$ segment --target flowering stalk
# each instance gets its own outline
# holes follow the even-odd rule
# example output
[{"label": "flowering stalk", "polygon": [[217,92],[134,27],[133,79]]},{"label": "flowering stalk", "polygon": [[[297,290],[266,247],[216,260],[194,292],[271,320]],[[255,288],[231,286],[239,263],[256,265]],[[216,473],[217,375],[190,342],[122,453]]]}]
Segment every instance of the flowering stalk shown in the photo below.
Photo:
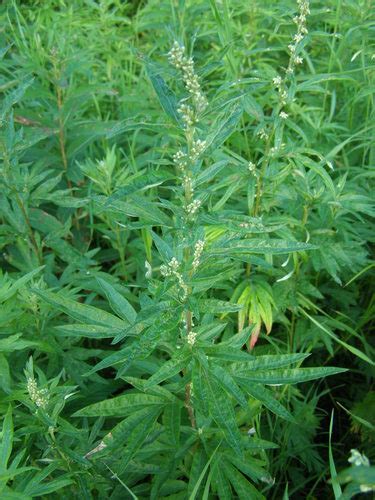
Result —
[{"label": "flowering stalk", "polygon": [[[207,100],[202,91],[197,74],[195,72],[193,59],[185,54],[185,48],[175,41],[168,55],[171,64],[180,71],[184,85],[188,93],[188,97],[181,102],[178,110],[182,121],[185,139],[185,147],[177,152],[173,157],[173,161],[179,173],[184,192],[185,226],[187,228],[194,224],[202,201],[194,197],[193,178],[194,167],[206,148],[206,142],[197,137],[197,131],[195,127],[201,114],[207,106]],[[181,292],[181,299],[186,303],[192,290],[185,283],[182,275],[179,270],[180,264],[176,259],[172,259],[169,264],[161,269],[165,276],[172,275],[176,278]],[[197,336],[193,331],[193,314],[187,307],[184,314],[184,335],[188,344],[193,347]],[[190,279],[198,268],[204,245],[204,240],[198,240],[195,245],[192,263],[188,274]],[[195,428],[194,412],[191,404],[191,382],[185,387],[185,405],[188,411],[191,424]],[[187,245],[184,250],[183,266],[186,270],[191,260],[191,250]]]},{"label": "flowering stalk", "polygon": [[287,84],[288,79],[294,74],[296,66],[303,63],[303,59],[299,54],[301,43],[308,32],[306,25],[306,21],[307,17],[310,13],[309,4],[309,0],[297,0],[299,12],[293,19],[297,27],[297,31],[293,36],[292,42],[287,46],[290,54],[288,65],[285,71],[284,78],[279,75],[273,78],[273,84],[278,92],[279,97],[279,101],[274,113],[274,118],[269,131],[262,129],[257,133],[261,139],[265,140],[265,152],[261,164],[260,172],[258,178],[256,194],[256,198],[253,215],[256,217],[259,213],[262,190],[263,179],[270,159],[275,152],[276,154],[276,148],[271,146],[278,124],[287,119],[288,115],[283,108],[287,105],[289,90]]}]

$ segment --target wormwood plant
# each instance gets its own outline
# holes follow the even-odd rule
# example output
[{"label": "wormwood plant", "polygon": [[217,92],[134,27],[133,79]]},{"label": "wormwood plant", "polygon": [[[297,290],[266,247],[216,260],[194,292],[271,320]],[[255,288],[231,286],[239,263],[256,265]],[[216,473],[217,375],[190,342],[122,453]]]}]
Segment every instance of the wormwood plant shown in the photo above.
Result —
[{"label": "wormwood plant", "polygon": [[[354,80],[352,68],[334,73],[337,40],[324,37],[337,32],[341,17],[316,6],[314,43],[310,53],[310,9],[306,0],[281,5],[244,7],[243,2],[193,2],[180,11],[169,2],[151,0],[141,8],[117,2],[104,2],[79,5],[55,1],[20,8],[14,1],[6,12],[7,28],[1,66],[1,155],[0,234],[2,273],[0,277],[0,406],[3,417],[0,438],[0,498],[9,498],[196,498],[276,498],[312,495],[317,487],[343,498],[373,488],[373,468],[360,452],[353,452],[351,467],[337,474],[334,462],[341,453],[347,466],[349,424],[339,445],[334,442],[337,408],[327,437],[322,399],[329,414],[337,398],[365,447],[373,426],[363,409],[373,401],[354,377],[371,377],[371,348],[364,335],[374,307],[363,279],[371,269],[365,242],[372,238],[365,223],[372,211],[368,188],[372,105],[368,97],[371,84],[365,65],[366,49],[356,47],[364,57]],[[326,365],[355,366],[351,396],[335,392],[345,370]],[[366,120],[359,122],[347,99],[362,84],[363,96],[357,98]],[[185,34],[166,49],[166,36],[160,37],[161,23]],[[271,24],[289,22],[290,13],[295,19],[286,39]],[[191,32],[198,17],[206,28],[202,37]],[[263,44],[261,32],[276,46],[274,51]],[[119,34],[119,23],[126,28],[126,38]],[[360,28],[367,34],[366,18]],[[327,63],[326,44],[332,57]]]},{"label": "wormwood plant", "polygon": [[[291,421],[295,418],[279,401],[282,395],[267,387],[304,382],[343,371],[337,367],[301,368],[297,366],[307,357],[306,353],[251,355],[241,348],[250,340],[251,328],[245,328],[238,333],[219,316],[236,311],[241,307],[214,297],[225,277],[237,275],[237,266],[232,262],[246,260],[249,254],[287,254],[315,248],[309,244],[266,237],[275,228],[255,226],[255,237],[251,229],[255,219],[249,216],[235,217],[223,235],[210,240],[205,238],[205,225],[217,224],[217,219],[206,205],[210,184],[218,170],[223,168],[223,161],[212,160],[228,132],[223,126],[204,124],[210,115],[210,107],[200,85],[193,61],[176,41],[169,53],[170,62],[179,72],[187,93],[176,110],[172,108],[177,122],[180,147],[172,157],[177,171],[169,188],[173,195],[158,202],[148,201],[144,208],[152,215],[152,222],[128,222],[127,227],[146,228],[155,246],[153,265],[146,261],[147,290],[141,291],[137,311],[109,279],[97,278],[98,289],[114,313],[72,300],[64,294],[35,288],[33,292],[44,301],[61,310],[79,322],[57,327],[64,335],[96,338],[113,338],[114,352],[107,354],[90,370],[89,375],[110,368],[126,383],[120,393],[76,411],[75,417],[103,419],[103,439],[92,450],[87,450],[82,460],[107,467],[136,494],[157,498],[177,490],[181,497],[199,497],[210,492],[221,498],[264,498],[260,491],[271,487],[274,479],[268,474],[264,451],[276,445],[253,435],[256,416],[261,404],[281,418]],[[39,389],[31,375],[28,379],[28,390],[32,401],[49,417],[46,389]],[[152,78],[164,106],[169,105],[168,96],[161,80]],[[111,207],[112,202],[121,209],[121,202],[112,197],[98,202]],[[239,111],[230,109],[230,120]],[[153,477],[145,482],[145,471]]]}]

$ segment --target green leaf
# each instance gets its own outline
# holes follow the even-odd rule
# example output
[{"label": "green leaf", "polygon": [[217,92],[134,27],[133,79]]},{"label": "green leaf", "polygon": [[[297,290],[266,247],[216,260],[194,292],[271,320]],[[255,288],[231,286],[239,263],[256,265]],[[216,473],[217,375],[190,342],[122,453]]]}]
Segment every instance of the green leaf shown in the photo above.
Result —
[{"label": "green leaf", "polygon": [[180,373],[184,369],[186,368],[191,358],[191,352],[186,352],[177,355],[168,361],[164,363],[160,369],[154,374],[150,378],[147,382],[145,388],[146,389],[152,386],[160,383]]},{"label": "green leaf", "polygon": [[163,417],[163,425],[164,423],[166,433],[169,439],[173,446],[177,448],[179,446],[180,440],[181,413],[181,410],[183,403],[177,400],[171,402],[165,406]]},{"label": "green leaf", "polygon": [[234,379],[232,377],[225,369],[220,366],[216,364],[212,364],[209,371],[213,374],[217,381],[228,393],[230,395],[243,407],[247,407],[247,401],[242,391],[238,386]]},{"label": "green leaf", "polygon": [[220,344],[217,345],[207,346],[204,347],[205,354],[210,357],[222,359],[222,360],[235,362],[238,361],[247,363],[254,358],[249,354],[244,351],[235,348]]},{"label": "green leaf", "polygon": [[135,322],[137,315],[136,311],[134,309],[131,305],[114,287],[104,280],[100,278],[97,278],[97,282],[99,283],[101,289],[105,295],[113,311],[117,314],[126,322],[131,325]]},{"label": "green leaf", "polygon": [[198,187],[200,185],[204,183],[209,182],[222,170],[228,165],[228,160],[221,160],[206,168],[201,172],[199,174],[193,181],[194,183],[194,187]]},{"label": "green leaf", "polygon": [[335,500],[339,500],[342,495],[342,491],[341,487],[337,478],[337,473],[334,461],[332,450],[332,444],[331,444],[333,425],[334,411],[332,410],[329,429],[329,464],[331,477],[331,481],[333,492],[334,492]]},{"label": "green leaf", "polygon": [[247,500],[251,499],[258,500],[264,500],[263,496],[237,469],[226,461],[222,461],[222,467],[224,472],[228,480],[229,480],[237,494],[239,500]]},{"label": "green leaf", "polygon": [[218,449],[219,449],[220,443],[216,448],[207,462],[200,475],[196,483],[192,492],[189,497],[189,500],[195,500],[196,497],[198,493],[200,486],[209,467],[212,461],[215,456]]},{"label": "green leaf", "polygon": [[74,416],[79,417],[83,416],[87,417],[96,416],[124,416],[146,407],[162,407],[169,402],[166,399],[156,396],[146,394],[132,393],[119,396],[96,403],[90,405],[74,413]]},{"label": "green leaf", "polygon": [[44,268],[46,266],[41,266],[37,268],[18,279],[8,288],[4,290],[5,291],[0,290],[0,302],[4,302],[10,298],[20,289]]},{"label": "green leaf", "polygon": [[129,436],[133,433],[135,427],[146,418],[152,418],[156,417],[160,414],[161,410],[161,406],[153,407],[148,406],[139,410],[134,410],[130,415],[130,416],[118,423],[103,439],[104,443],[108,446],[110,455],[114,448],[123,448],[124,444],[128,441]]},{"label": "green leaf", "polygon": [[12,412],[12,408],[9,404],[8,410],[5,416],[2,429],[2,437],[0,447],[0,469],[6,469],[10,455],[12,451],[13,441],[13,425]]},{"label": "green leaf", "polygon": [[220,313],[233,312],[237,312],[242,309],[242,305],[235,304],[216,299],[201,299],[198,304],[199,309],[201,312],[212,313]]},{"label": "green leaf", "polygon": [[120,462],[118,466],[119,473],[122,474],[125,470],[131,460],[147,438],[152,431],[155,423],[160,413],[160,409],[153,408],[148,415],[144,415],[142,419],[133,427],[132,432],[126,441],[126,449],[121,453],[122,457]]},{"label": "green leaf", "polygon": [[79,303],[71,299],[49,291],[44,291],[37,289],[33,289],[32,291],[48,303],[75,319],[84,323],[90,322],[94,324],[114,328],[118,330],[124,329],[127,324],[115,316],[105,311],[89,305]]},{"label": "green leaf", "polygon": [[228,444],[238,455],[242,455],[242,450],[241,435],[238,429],[234,411],[232,404],[228,398],[227,394],[216,381],[214,377],[204,369],[199,371],[204,387],[204,392],[207,396],[207,401],[210,415],[218,426],[223,432],[226,440]]},{"label": "green leaf", "polygon": [[178,108],[178,102],[177,98],[173,92],[168,86],[165,81],[160,74],[160,71],[155,64],[146,59],[145,60],[146,70],[161,105],[164,111],[179,124],[181,122],[181,118],[177,110]]},{"label": "green leaf", "polygon": [[254,458],[251,461],[246,459],[242,459],[238,457],[231,453],[226,453],[227,460],[231,462],[238,470],[247,476],[253,481],[257,482],[261,481],[262,482],[269,481],[272,485],[272,480],[268,472],[264,468],[260,466],[258,461]]},{"label": "green leaf", "polygon": [[19,102],[22,98],[27,89],[33,84],[35,78],[31,78],[22,82],[19,86],[7,95],[3,101],[0,113],[0,121],[2,122],[7,114],[15,104]]},{"label": "green leaf", "polygon": [[375,466],[356,465],[345,469],[339,473],[337,477],[340,483],[346,483],[352,481],[359,484],[370,485],[375,489]]},{"label": "green leaf", "polygon": [[212,131],[207,137],[207,146],[206,150],[209,154],[214,151],[225,142],[226,139],[234,132],[241,117],[243,112],[243,108],[242,103],[241,105],[237,105],[228,110],[224,111],[223,113],[219,114],[217,118],[212,126]]},{"label": "green leaf", "polygon": [[263,355],[250,358],[246,363],[237,363],[231,367],[232,371],[239,375],[241,371],[249,372],[247,371],[268,370],[278,368],[292,364],[303,360],[307,358],[310,354],[300,353],[295,354],[275,355]]},{"label": "green leaf", "polygon": [[63,230],[64,226],[58,219],[50,214],[42,210],[35,208],[29,209],[29,219],[31,227],[39,231],[44,234],[47,234]]},{"label": "green leaf", "polygon": [[54,327],[61,335],[69,337],[82,337],[99,339],[106,338],[111,338],[115,337],[118,333],[118,329],[113,329],[103,326],[96,325],[74,324],[67,324]]},{"label": "green leaf", "polygon": [[241,384],[241,380],[248,381],[252,381],[272,385],[294,384],[313,380],[340,373],[346,372],[348,369],[331,367],[319,367],[315,368],[306,368],[284,369],[265,371],[247,372],[246,376],[236,376],[235,378]]},{"label": "green leaf", "polygon": [[151,230],[150,233],[160,255],[165,262],[169,262],[174,256],[174,253],[172,248],[166,243],[164,239],[159,236],[158,234]]},{"label": "green leaf", "polygon": [[42,483],[34,484],[33,479],[28,483],[24,493],[33,497],[40,497],[57,491],[73,483],[73,480],[69,479],[59,479],[53,480],[49,479],[48,482]]},{"label": "green leaf", "polygon": [[222,245],[212,246],[209,252],[212,255],[224,255],[229,256],[232,254],[245,254],[249,253],[262,254],[282,254],[300,251],[312,250],[317,248],[316,246],[305,243],[273,239],[265,240],[257,239],[238,240],[233,240]]},{"label": "green leaf", "polygon": [[[241,349],[246,343],[248,341],[252,331],[254,327],[250,325],[250,327],[245,328],[238,333],[232,336],[227,340],[218,344],[222,347],[228,346],[234,349]],[[249,356],[249,360],[254,358],[252,356],[248,355]]]},{"label": "green leaf", "polygon": [[92,199],[96,206],[98,213],[107,211],[127,215],[125,216],[139,218],[141,222],[144,222],[151,225],[163,225],[170,226],[170,219],[160,210],[157,203],[148,201],[146,198],[134,195],[127,196],[127,201],[113,200],[110,202],[105,196],[94,196]]},{"label": "green leaf", "polygon": [[223,474],[221,465],[222,461],[222,456],[218,459],[213,467],[213,485],[215,486],[220,500],[233,500],[233,497],[231,488],[230,483],[226,476]]},{"label": "green leaf", "polygon": [[246,112],[247,113],[251,116],[255,118],[259,121],[263,121],[264,119],[264,115],[263,110],[262,108],[252,96],[248,95],[247,94],[244,98],[244,108]]},{"label": "green leaf", "polygon": [[373,366],[375,365],[375,362],[372,360],[364,353],[355,347],[348,344],[342,340],[335,334],[329,329],[320,323],[314,318],[307,313],[304,309],[300,308],[301,312],[320,329],[326,333],[330,338],[334,339],[337,343],[341,345],[350,352],[359,358]]},{"label": "green leaf", "polygon": [[250,396],[259,401],[271,411],[278,416],[288,421],[295,422],[295,420],[289,411],[273,396],[272,392],[267,389],[261,385],[242,379],[240,380],[238,379],[240,383],[241,387],[243,387]]}]

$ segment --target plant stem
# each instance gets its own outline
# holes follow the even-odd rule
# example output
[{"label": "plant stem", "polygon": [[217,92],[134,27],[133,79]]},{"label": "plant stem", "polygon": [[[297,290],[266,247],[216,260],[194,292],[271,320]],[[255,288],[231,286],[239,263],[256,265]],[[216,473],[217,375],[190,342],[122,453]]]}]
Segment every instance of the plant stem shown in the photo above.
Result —
[{"label": "plant stem", "polygon": [[196,428],[196,424],[195,419],[194,412],[193,408],[191,404],[191,383],[188,383],[185,387],[185,406],[187,409],[189,416],[190,421],[193,428]]},{"label": "plant stem", "polygon": [[28,230],[30,239],[39,263],[41,266],[43,262],[43,261],[41,252],[38,245],[32,228],[30,222],[29,218],[22,200],[19,195],[17,191],[16,193],[16,201],[21,211],[26,225]]},{"label": "plant stem", "polygon": [[56,84],[56,89],[57,103],[59,115],[59,139],[60,151],[64,169],[67,182],[69,189],[72,189],[72,185],[70,181],[67,176],[68,168],[68,164],[65,145],[65,140],[64,125],[62,117],[62,111],[63,103],[62,92],[59,86]]}]

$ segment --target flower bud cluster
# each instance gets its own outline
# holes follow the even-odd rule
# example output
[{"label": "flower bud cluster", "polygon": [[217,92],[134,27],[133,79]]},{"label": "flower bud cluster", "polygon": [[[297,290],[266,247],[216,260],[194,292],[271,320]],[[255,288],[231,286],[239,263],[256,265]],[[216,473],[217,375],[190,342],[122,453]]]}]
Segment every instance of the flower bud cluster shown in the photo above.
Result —
[{"label": "flower bud cluster", "polygon": [[199,82],[198,77],[195,72],[193,58],[185,56],[185,47],[180,45],[176,40],[168,54],[170,63],[178,69],[181,70],[184,83],[187,90],[191,96],[197,112],[203,111],[207,105],[207,100],[202,91]]},{"label": "flower bud cluster", "polygon": [[267,131],[264,128],[260,129],[257,133],[257,135],[261,138],[259,139],[266,140],[268,139],[268,135]]},{"label": "flower bud cluster", "polygon": [[193,271],[196,271],[200,263],[200,259],[203,251],[205,242],[202,240],[198,240],[195,245],[194,252],[194,257],[192,265]]},{"label": "flower bud cluster", "polygon": [[39,407],[44,409],[47,406],[49,398],[47,389],[38,389],[37,383],[36,382],[34,378],[29,377],[27,380],[27,390],[32,401],[34,403]]},{"label": "flower bud cluster", "polygon": [[347,461],[355,466],[370,466],[370,463],[368,459],[365,455],[360,453],[357,449],[350,449],[351,455]]},{"label": "flower bud cluster", "polygon": [[193,198],[194,190],[191,176],[186,174],[183,178],[183,185],[186,193],[189,199]]},{"label": "flower bud cluster", "polygon": [[255,174],[256,170],[256,164],[254,162],[250,161],[248,163],[248,169],[251,174]]},{"label": "flower bud cluster", "polygon": [[297,26],[297,32],[293,37],[292,43],[288,45],[288,47],[290,54],[290,59],[287,71],[288,74],[293,74],[295,66],[303,63],[303,58],[298,55],[297,52],[298,44],[303,40],[305,36],[308,32],[306,25],[306,21],[307,17],[310,13],[309,4],[309,0],[297,0],[299,10],[299,14],[292,19]]},{"label": "flower bud cluster", "polygon": [[287,91],[285,87],[285,81],[279,75],[275,77],[274,77],[272,81],[279,94],[280,102],[281,106],[285,106],[287,102]]},{"label": "flower bud cluster", "polygon": [[190,153],[189,158],[193,164],[196,161],[203,152],[206,147],[207,144],[205,140],[203,140],[197,139],[197,140],[193,142]]},{"label": "flower bud cluster", "polygon": [[205,140],[198,139],[193,142],[190,153],[188,154],[181,150],[177,151],[172,157],[173,161],[178,168],[183,172],[188,168],[189,164],[196,162],[205,149],[207,144]]},{"label": "flower bud cluster", "polygon": [[186,206],[186,211],[188,215],[193,215],[197,212],[201,205],[201,201],[197,199],[193,201]]},{"label": "flower bud cluster", "polygon": [[161,265],[160,270],[161,274],[165,277],[176,277],[181,292],[181,296],[182,300],[186,300],[188,292],[188,288],[184,281],[182,274],[179,272],[180,264],[178,260],[174,256],[167,265]]},{"label": "flower bud cluster", "polygon": [[187,343],[192,346],[194,345],[197,335],[197,333],[190,331],[187,336]]},{"label": "flower bud cluster", "polygon": [[192,107],[184,103],[183,103],[179,105],[178,111],[182,118],[185,127],[188,128],[192,127],[196,122],[197,120],[194,111]]},{"label": "flower bud cluster", "polygon": [[186,169],[188,165],[188,158],[186,153],[180,150],[173,155],[173,161],[178,168],[182,171],[184,172]]}]

